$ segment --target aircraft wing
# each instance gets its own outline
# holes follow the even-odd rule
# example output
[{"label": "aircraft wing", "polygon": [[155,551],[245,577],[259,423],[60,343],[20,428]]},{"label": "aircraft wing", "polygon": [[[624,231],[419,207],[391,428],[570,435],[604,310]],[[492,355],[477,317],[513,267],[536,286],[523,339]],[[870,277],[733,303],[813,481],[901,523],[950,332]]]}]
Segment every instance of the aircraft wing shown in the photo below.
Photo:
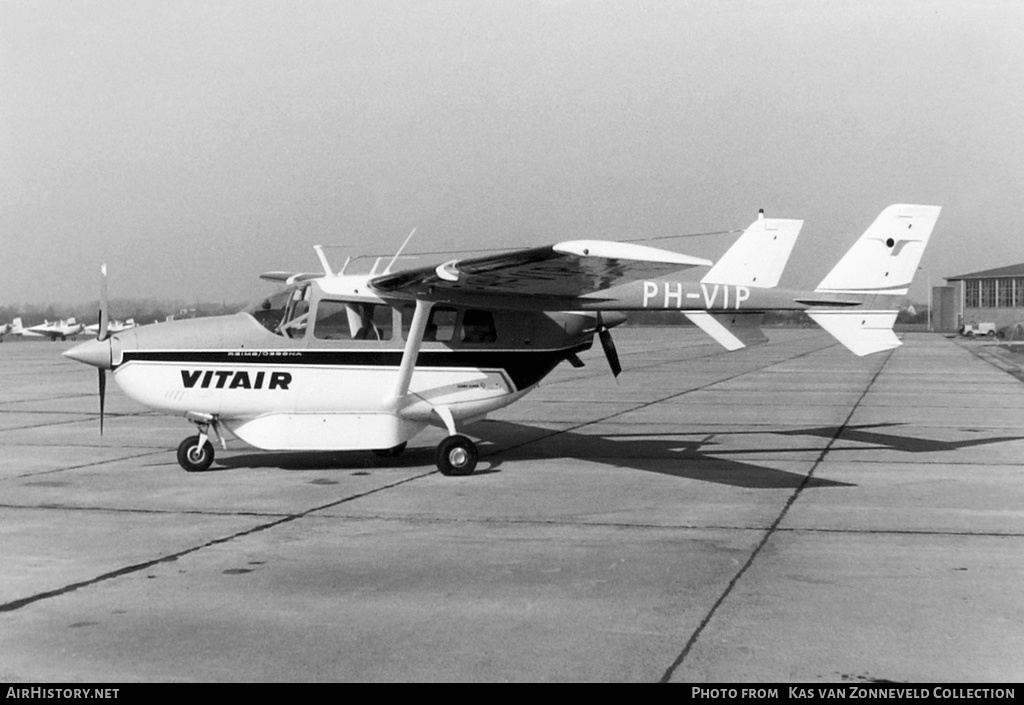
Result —
[{"label": "aircraft wing", "polygon": [[494,306],[513,308],[562,308],[570,301],[629,281],[653,278],[697,266],[711,266],[711,261],[642,245],[609,241],[579,240],[494,255],[450,261],[435,267],[419,268],[375,277],[368,282],[374,290],[386,296],[434,301],[478,300],[483,296]]}]

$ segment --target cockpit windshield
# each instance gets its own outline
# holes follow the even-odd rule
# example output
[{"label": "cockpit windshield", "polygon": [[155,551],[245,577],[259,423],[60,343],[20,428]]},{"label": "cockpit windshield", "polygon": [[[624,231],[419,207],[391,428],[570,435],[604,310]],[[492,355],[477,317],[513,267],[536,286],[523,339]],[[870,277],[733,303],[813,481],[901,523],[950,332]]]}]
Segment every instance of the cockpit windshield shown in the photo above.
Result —
[{"label": "cockpit windshield", "polygon": [[309,310],[310,286],[303,286],[278,292],[249,306],[245,311],[251,315],[268,330],[278,335],[294,338],[304,337]]}]

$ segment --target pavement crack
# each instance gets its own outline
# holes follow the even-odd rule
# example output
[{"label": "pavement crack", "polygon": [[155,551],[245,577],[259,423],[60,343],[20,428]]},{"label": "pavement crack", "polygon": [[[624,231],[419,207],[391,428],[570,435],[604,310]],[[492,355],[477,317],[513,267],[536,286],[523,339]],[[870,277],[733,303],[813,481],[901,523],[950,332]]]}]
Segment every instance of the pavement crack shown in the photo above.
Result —
[{"label": "pavement crack", "polygon": [[355,494],[295,513],[286,515],[274,520],[257,525],[248,529],[213,539],[202,544],[150,560],[123,567],[85,580],[9,602],[0,605],[0,613],[12,612],[40,601],[65,595],[75,591],[148,569],[159,564],[173,562],[183,557],[211,547],[220,545],[302,519],[316,512],[322,511],[417,480],[424,475],[418,475],[366,491]]},{"label": "pavement crack", "polygon": [[842,422],[831,437],[800,484],[786,501],[778,515],[766,531],[747,559],[728,583],[722,593],[707,612],[677,657],[668,667],[660,680],[663,683],[670,682],[674,674],[683,664],[702,634],[720,608],[775,533],[779,530],[779,526],[793,505],[811,481],[815,472],[849,424],[854,414],[880,375],[892,356],[892,351],[889,351]]}]

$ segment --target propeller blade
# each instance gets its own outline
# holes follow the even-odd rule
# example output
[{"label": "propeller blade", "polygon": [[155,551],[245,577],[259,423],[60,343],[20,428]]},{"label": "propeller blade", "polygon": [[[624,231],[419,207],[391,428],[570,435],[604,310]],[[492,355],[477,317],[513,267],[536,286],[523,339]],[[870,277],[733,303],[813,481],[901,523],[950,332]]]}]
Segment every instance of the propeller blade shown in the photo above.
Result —
[{"label": "propeller blade", "polygon": [[106,379],[106,370],[102,368],[98,369],[99,377],[99,398],[100,420],[100,434],[103,435],[105,401]]},{"label": "propeller blade", "polygon": [[598,311],[597,326],[598,336],[614,377],[618,377],[622,370],[616,348],[611,336],[610,329],[605,325],[600,313]]},{"label": "propeller blade", "polygon": [[107,290],[107,277],[106,264],[101,265],[100,298],[99,304],[97,340],[102,341],[108,337],[109,319],[109,310]]}]

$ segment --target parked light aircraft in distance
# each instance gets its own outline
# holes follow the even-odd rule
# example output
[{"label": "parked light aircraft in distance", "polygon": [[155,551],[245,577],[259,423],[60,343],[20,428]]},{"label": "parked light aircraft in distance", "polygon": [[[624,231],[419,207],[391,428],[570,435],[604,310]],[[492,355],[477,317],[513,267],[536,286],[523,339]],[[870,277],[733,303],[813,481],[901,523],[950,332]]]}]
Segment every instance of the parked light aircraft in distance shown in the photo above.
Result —
[{"label": "parked light aircraft in distance", "polygon": [[3,336],[9,333],[17,334],[20,329],[20,323],[21,319],[17,318],[15,321],[9,324],[0,324],[0,343],[3,339]]},{"label": "parked light aircraft in distance", "polygon": [[[49,337],[52,342],[59,338],[64,341],[69,337],[73,338],[84,331],[84,326],[76,321],[77,320],[73,317],[67,319],[54,322],[44,321],[43,324],[21,329],[19,335],[27,337]],[[17,323],[21,319],[15,319]]]},{"label": "parked light aircraft in distance", "polygon": [[[110,336],[102,303],[100,335],[65,352],[66,356],[99,368],[101,433],[106,369],[130,398],[149,407],[186,416],[200,431],[179,444],[177,461],[188,471],[206,470],[214,458],[213,433],[226,449],[225,431],[253,447],[268,450],[370,450],[396,456],[428,423],[444,427],[449,435],[436,447],[436,465],[443,474],[468,475],[476,468],[477,448],[459,429],[523,397],[563,360],[580,367],[580,355],[598,338],[615,375],[621,370],[609,330],[624,320],[623,310],[678,310],[729,351],[766,341],[759,325],[769,310],[803,311],[857,356],[889,350],[902,344],[891,329],[940,212],[940,207],[898,204],[885,209],[814,290],[783,290],[776,288],[803,221],[759,217],[714,265],[706,260],[633,243],[587,240],[444,262],[436,266],[392,272],[397,253],[382,271],[357,276],[333,271],[320,246],[315,247],[323,273],[270,272],[261,276],[285,287],[238,314],[141,326]],[[700,266],[712,267],[699,282],[682,281],[679,271]]]},{"label": "parked light aircraft in distance", "polygon": [[[123,322],[115,320],[109,322],[107,330],[108,336],[117,333],[136,327],[136,323],[132,317]],[[98,335],[101,323],[97,322],[96,324],[92,324],[85,327],[84,333],[88,335]]]}]

